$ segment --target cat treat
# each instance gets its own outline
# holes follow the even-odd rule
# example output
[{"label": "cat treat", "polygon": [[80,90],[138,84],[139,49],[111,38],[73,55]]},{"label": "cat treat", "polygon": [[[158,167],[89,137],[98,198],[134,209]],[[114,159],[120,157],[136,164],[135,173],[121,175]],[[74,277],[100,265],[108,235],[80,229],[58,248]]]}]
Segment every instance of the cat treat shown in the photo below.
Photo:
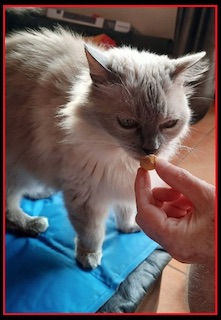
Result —
[{"label": "cat treat", "polygon": [[146,156],[140,159],[140,166],[147,171],[150,170],[151,170],[155,169],[155,165],[157,157],[153,154]]}]

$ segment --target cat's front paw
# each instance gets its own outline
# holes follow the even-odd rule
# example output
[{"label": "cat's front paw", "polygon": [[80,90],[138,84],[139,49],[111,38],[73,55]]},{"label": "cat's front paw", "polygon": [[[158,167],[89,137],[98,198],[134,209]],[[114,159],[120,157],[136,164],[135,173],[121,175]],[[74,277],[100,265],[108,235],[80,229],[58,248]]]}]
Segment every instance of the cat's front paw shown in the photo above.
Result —
[{"label": "cat's front paw", "polygon": [[95,252],[88,252],[84,249],[77,247],[76,252],[76,257],[77,261],[81,264],[83,268],[88,269],[93,269],[97,267],[101,263],[102,253],[100,250]]},{"label": "cat's front paw", "polygon": [[27,229],[30,230],[31,233],[37,234],[42,233],[46,231],[49,225],[48,220],[46,217],[34,217],[34,218],[30,220],[27,224]]},{"label": "cat's front paw", "polygon": [[7,216],[7,230],[22,236],[26,236],[35,237],[42,233],[46,231],[49,225],[48,220],[46,217],[31,217],[24,215],[21,216],[22,220],[10,219]]}]

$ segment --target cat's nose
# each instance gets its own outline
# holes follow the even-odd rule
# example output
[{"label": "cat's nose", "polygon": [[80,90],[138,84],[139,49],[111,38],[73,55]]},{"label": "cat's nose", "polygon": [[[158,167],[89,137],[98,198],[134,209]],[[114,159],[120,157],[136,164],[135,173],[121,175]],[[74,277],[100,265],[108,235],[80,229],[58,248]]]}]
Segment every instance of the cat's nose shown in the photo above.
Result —
[{"label": "cat's nose", "polygon": [[146,139],[142,145],[142,147],[143,151],[147,154],[146,155],[152,154],[156,154],[160,147],[160,143],[158,137],[156,136],[153,137],[148,139]]},{"label": "cat's nose", "polygon": [[142,148],[144,152],[148,155],[151,154],[155,154],[158,150],[158,148],[154,148],[156,149],[152,148],[152,149]]}]

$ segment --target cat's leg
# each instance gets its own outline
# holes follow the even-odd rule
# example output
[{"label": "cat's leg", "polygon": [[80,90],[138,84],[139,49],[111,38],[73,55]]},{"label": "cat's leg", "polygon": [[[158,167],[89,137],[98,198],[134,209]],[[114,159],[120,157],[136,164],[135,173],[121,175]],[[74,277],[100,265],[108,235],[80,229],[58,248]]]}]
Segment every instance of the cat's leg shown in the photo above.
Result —
[{"label": "cat's leg", "polygon": [[118,229],[123,232],[126,233],[130,233],[140,231],[140,227],[137,224],[135,220],[136,206],[133,204],[128,204],[130,203],[126,204],[117,205],[114,207],[116,224]]},{"label": "cat's leg", "polygon": [[7,230],[10,230],[17,234],[29,236],[36,236],[40,233],[44,232],[48,227],[48,219],[45,217],[34,217],[30,216],[23,211],[20,207],[20,202],[22,197],[30,188],[33,184],[31,183],[29,178],[24,171],[20,170],[15,171],[12,167],[11,170],[8,170],[7,179],[7,188],[6,221],[6,226]]},{"label": "cat's leg", "polygon": [[49,198],[55,191],[51,188],[44,186],[45,185],[36,184],[36,185],[29,189],[24,195],[28,198],[36,200],[38,199]]},{"label": "cat's leg", "polygon": [[64,197],[67,209],[69,214],[69,218],[75,230],[77,235],[75,241],[75,254],[76,258],[84,268],[95,268],[100,264],[102,256],[102,245],[104,240],[105,234],[105,220],[107,216],[107,212],[104,208],[100,208],[95,205],[92,205],[87,202],[81,205],[76,205],[76,200],[73,196],[73,192],[71,195],[64,192]]},{"label": "cat's leg", "polygon": [[15,193],[8,195],[7,200],[6,223],[7,230],[10,230],[17,234],[29,236],[36,236],[40,233],[45,232],[48,227],[48,219],[45,217],[34,217],[30,216],[23,211],[20,207],[20,202],[22,195],[23,194],[18,193]]}]

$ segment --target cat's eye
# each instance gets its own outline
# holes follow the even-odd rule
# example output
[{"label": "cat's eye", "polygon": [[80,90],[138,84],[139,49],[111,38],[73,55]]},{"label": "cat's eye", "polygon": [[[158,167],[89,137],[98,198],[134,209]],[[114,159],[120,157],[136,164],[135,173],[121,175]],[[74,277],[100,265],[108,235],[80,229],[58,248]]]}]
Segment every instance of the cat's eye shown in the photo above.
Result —
[{"label": "cat's eye", "polygon": [[175,125],[176,127],[176,125],[178,121],[178,119],[172,119],[174,120],[169,120],[163,123],[161,126],[162,129],[166,129],[173,128]]},{"label": "cat's eye", "polygon": [[118,118],[118,121],[121,126],[126,129],[132,129],[137,127],[138,125],[137,121],[131,118]]}]

